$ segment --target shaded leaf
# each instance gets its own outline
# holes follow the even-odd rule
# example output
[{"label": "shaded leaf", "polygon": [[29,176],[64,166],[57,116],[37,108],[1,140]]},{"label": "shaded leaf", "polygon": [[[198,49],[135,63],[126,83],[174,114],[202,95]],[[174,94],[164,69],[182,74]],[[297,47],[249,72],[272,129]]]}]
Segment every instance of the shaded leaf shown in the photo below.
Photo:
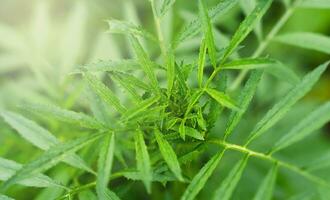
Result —
[{"label": "shaded leaf", "polygon": [[110,198],[106,198],[108,190],[107,188],[110,177],[113,161],[114,152],[115,148],[115,134],[113,133],[108,133],[110,134],[104,137],[100,151],[98,161],[98,168],[97,175],[96,188],[97,194],[99,199],[112,199]]},{"label": "shaded leaf", "polygon": [[210,177],[220,161],[224,154],[225,150],[221,150],[223,151],[220,151],[209,160],[200,170],[194,177],[186,189],[182,197],[181,196],[181,200],[194,200],[195,198],[198,194],[204,187],[207,181]]},{"label": "shaded leaf", "polygon": [[114,107],[118,112],[123,113],[127,110],[126,109],[120,102],[116,95],[104,84],[95,76],[89,73],[85,73],[84,76],[86,80],[91,87],[102,100],[110,106]]},{"label": "shaded leaf", "polygon": [[238,183],[241,178],[246,165],[249,157],[249,155],[247,155],[239,161],[229,173],[222,183],[220,187],[217,189],[216,190],[213,196],[213,199],[229,200],[231,197]]},{"label": "shaded leaf", "polygon": [[275,185],[278,168],[278,165],[275,163],[272,168],[271,168],[262,182],[259,187],[258,191],[254,197],[254,199],[252,200],[271,200],[272,198],[274,187]]},{"label": "shaded leaf", "polygon": [[31,162],[26,164],[12,176],[8,180],[4,182],[0,188],[1,191],[5,191],[11,186],[19,181],[23,180],[30,177],[47,170],[57,164],[61,161],[67,156],[77,151],[86,145],[94,141],[105,134],[93,134],[93,135],[81,137],[77,139],[61,144],[59,144],[50,148],[46,151],[37,159]]},{"label": "shaded leaf", "polygon": [[[19,181],[18,183],[25,186],[36,187],[58,187],[65,188],[65,187],[51,179],[51,178],[45,175],[41,174],[38,174],[23,180]],[[7,180],[19,170],[24,166],[11,160],[8,160],[0,157],[0,179],[1,181],[5,181]]]},{"label": "shaded leaf", "polygon": [[329,62],[328,62],[321,65],[308,74],[302,79],[300,83],[290,90],[279,102],[274,105],[272,109],[267,112],[266,114],[256,125],[249,137],[246,144],[247,145],[266,131],[270,128],[284,116],[296,102],[304,96],[308,92],[312,89],[313,85],[317,82],[321,75],[326,69]]},{"label": "shaded leaf", "polygon": [[276,142],[271,151],[271,153],[273,153],[289,146],[303,139],[312,133],[316,130],[320,128],[330,121],[330,102],[327,102],[311,113],[305,118],[296,125],[286,134],[277,142]]},{"label": "shaded leaf", "polygon": [[159,149],[165,161],[171,170],[179,180],[183,181],[183,178],[181,174],[181,170],[180,165],[174,150],[173,150],[172,146],[168,143],[166,139],[163,138],[162,133],[161,134],[157,128],[155,131],[155,135],[157,143],[158,143]]},{"label": "shaded leaf", "polygon": [[137,168],[139,171],[139,175],[140,173],[143,183],[144,183],[148,193],[151,193],[151,189],[152,173],[150,160],[146,145],[145,144],[144,140],[143,133],[141,130],[137,130],[137,131],[135,134],[135,144],[136,156]]},{"label": "shaded leaf", "polygon": [[226,126],[225,134],[224,139],[226,139],[233,131],[240,121],[242,117],[246,111],[256,91],[258,85],[262,76],[263,72],[259,70],[254,70],[251,74],[249,78],[239,96],[238,100],[238,104],[241,108],[237,111],[233,110],[230,115]]},{"label": "shaded leaf", "polygon": [[272,65],[272,67],[268,68],[269,67],[265,68],[265,72],[266,72],[272,75],[281,80],[289,83],[293,85],[295,85],[299,83],[300,82],[300,78],[290,67],[286,66],[279,62],[275,63],[277,64]]},{"label": "shaded leaf", "polygon": [[[47,150],[52,147],[60,144],[56,137],[54,136],[48,131],[34,122],[18,114],[11,112],[1,112],[2,116],[8,124],[18,132],[20,136],[31,143],[35,146],[43,150]],[[74,167],[88,171],[94,174],[94,171],[89,167],[87,165],[79,156],[75,154],[71,154],[64,158],[64,162]]]},{"label": "shaded leaf", "polygon": [[315,50],[328,54],[330,54],[330,37],[328,36],[322,35],[318,33],[302,32],[296,32],[294,33],[289,33],[280,35],[275,38],[276,41],[304,48],[309,49]]}]

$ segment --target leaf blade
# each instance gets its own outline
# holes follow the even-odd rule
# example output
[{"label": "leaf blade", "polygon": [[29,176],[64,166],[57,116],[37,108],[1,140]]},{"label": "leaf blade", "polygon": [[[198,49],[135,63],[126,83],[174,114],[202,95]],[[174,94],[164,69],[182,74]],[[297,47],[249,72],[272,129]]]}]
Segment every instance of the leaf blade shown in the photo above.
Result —
[{"label": "leaf blade", "polygon": [[59,162],[62,161],[65,156],[78,150],[102,136],[104,134],[94,134],[92,135],[78,138],[78,139],[57,145],[53,147],[48,150],[35,160],[25,165],[19,170],[11,177],[0,186],[0,191],[5,191],[12,185],[16,183],[21,180],[26,179],[26,178],[42,172],[50,168],[55,165]]},{"label": "leaf blade", "polygon": [[126,109],[120,102],[120,101],[114,93],[104,84],[96,77],[93,75],[89,73],[84,73],[84,76],[86,81],[101,99],[110,106],[115,108],[119,113],[123,113],[127,110]]},{"label": "leaf blade", "polygon": [[110,177],[113,161],[115,145],[115,135],[114,133],[110,133],[110,135],[105,136],[102,146],[100,150],[98,161],[98,168],[97,175],[96,188],[97,194],[100,199],[107,199],[107,192],[108,188],[107,186],[110,179]]},{"label": "leaf blade", "polygon": [[[38,174],[34,176],[18,182],[20,184],[25,186],[36,187],[56,187],[65,188],[64,186],[51,179],[51,178],[45,175],[41,174]],[[5,181],[7,180],[19,170],[24,166],[14,161],[10,160],[0,157],[0,179],[1,181]]]},{"label": "leaf blade", "polygon": [[330,102],[327,102],[311,113],[291,129],[288,134],[286,134],[277,142],[276,142],[271,151],[271,154],[276,152],[293,144],[301,140],[309,135],[314,131],[320,128],[324,125],[329,121],[330,121]]},{"label": "leaf blade", "polygon": [[271,200],[274,188],[275,185],[278,168],[278,165],[275,163],[271,169],[269,171],[264,179],[260,185],[258,190],[256,194],[253,199],[254,200]]},{"label": "leaf blade", "polygon": [[99,129],[103,127],[103,124],[98,122],[94,118],[82,113],[79,113],[64,109],[54,105],[38,104],[31,104],[21,107],[24,109],[29,110],[27,111],[32,111],[38,114],[42,114],[56,119],[60,121],[73,124],[77,124],[83,127],[88,128],[95,129]]},{"label": "leaf blade", "polygon": [[223,151],[220,151],[209,160],[197,174],[196,174],[191,182],[185,191],[182,197],[181,196],[181,200],[191,200],[195,199],[195,198],[204,186],[212,174],[218,164],[223,156],[225,150],[221,150]]},{"label": "leaf blade", "polygon": [[241,177],[246,166],[249,156],[250,155],[245,155],[234,167],[230,172],[222,183],[220,187],[217,189],[216,190],[213,196],[213,199],[229,200]]},{"label": "leaf blade", "polygon": [[208,11],[205,5],[204,6],[204,1],[200,0],[199,1],[199,5],[198,3],[200,15],[202,22],[202,24],[204,35],[205,40],[208,51],[209,56],[212,64],[215,69],[216,67],[216,50],[214,42],[214,38],[212,25],[211,22]]},{"label": "leaf blade", "polygon": [[183,181],[183,178],[181,174],[181,170],[179,162],[174,150],[173,150],[172,146],[168,143],[166,139],[164,139],[162,135],[158,129],[155,130],[155,135],[157,143],[158,143],[159,149],[165,161],[171,170],[180,181]]},{"label": "leaf blade", "polygon": [[109,28],[107,32],[109,33],[124,34],[131,34],[135,36],[145,37],[146,38],[151,40],[152,41],[156,42],[158,41],[155,36],[150,33],[142,28],[142,27],[135,25],[132,23],[126,21],[116,20],[109,20],[107,21]]},{"label": "leaf blade", "polygon": [[246,37],[251,31],[253,28],[255,23],[260,20],[262,16],[266,13],[267,9],[270,7],[272,0],[261,0],[256,6],[253,10],[244,20],[239,26],[231,40],[225,52],[222,57],[221,62],[221,64],[223,64],[231,54]]},{"label": "leaf blade", "polygon": [[330,54],[330,37],[316,33],[306,32],[294,32],[296,33],[291,33],[283,34],[275,38],[275,41],[303,48],[308,49],[315,50],[328,54]]},{"label": "leaf blade", "polygon": [[251,133],[245,145],[246,146],[258,137],[271,127],[283,117],[296,102],[300,99],[309,91],[310,91],[313,86],[317,81],[325,70],[330,62],[326,62],[315,69],[304,77],[299,84],[292,88],[286,96],[273,106],[273,108],[267,112],[265,116],[259,121]]},{"label": "leaf blade", "polygon": [[235,110],[239,110],[238,106],[236,104],[229,96],[222,92],[215,90],[216,89],[207,88],[206,91],[208,94],[220,104],[228,108]]},{"label": "leaf blade", "polygon": [[[21,137],[35,146],[43,150],[47,150],[52,147],[60,144],[60,141],[47,130],[40,126],[36,123],[18,114],[12,112],[6,111],[2,111],[1,115],[10,126],[16,130]],[[73,154],[66,157],[63,161],[68,164],[74,167],[88,171],[94,174],[94,172],[77,154]]]},{"label": "leaf blade", "polygon": [[152,192],[151,191],[151,187],[152,175],[150,159],[144,140],[143,133],[141,130],[137,130],[137,132],[135,135],[135,146],[136,154],[137,168],[141,174],[142,180],[146,188],[148,193]]},{"label": "leaf blade", "polygon": [[258,85],[262,76],[263,72],[259,70],[254,70],[251,74],[240,95],[238,99],[238,105],[240,106],[240,110],[237,111],[233,110],[230,115],[227,123],[225,131],[224,140],[226,140],[228,136],[232,133],[234,129],[238,124],[242,117],[246,111],[256,91]]}]

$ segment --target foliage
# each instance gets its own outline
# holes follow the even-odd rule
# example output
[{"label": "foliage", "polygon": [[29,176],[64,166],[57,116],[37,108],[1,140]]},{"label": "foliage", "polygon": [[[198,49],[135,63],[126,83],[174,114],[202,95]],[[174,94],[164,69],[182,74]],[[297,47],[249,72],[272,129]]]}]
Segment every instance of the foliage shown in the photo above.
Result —
[{"label": "foliage", "polygon": [[[74,67],[76,63],[74,59],[79,53],[75,51],[64,53],[61,70],[66,75],[63,81],[59,75],[56,81],[48,80],[47,75],[34,66],[48,63],[41,58],[31,58],[30,66],[45,94],[39,93],[43,100],[29,100],[15,110],[8,104],[1,110],[4,132],[17,133],[26,141],[43,151],[34,153],[25,164],[17,163],[15,157],[0,158],[1,199],[22,198],[16,191],[35,192],[35,199],[170,199],[180,199],[184,200],[209,198],[216,199],[239,199],[248,197],[238,191],[245,191],[250,199],[260,200],[293,198],[298,193],[308,192],[307,196],[324,198],[330,188],[329,173],[320,176],[316,171],[330,166],[328,151],[324,149],[313,156],[326,155],[320,159],[312,161],[305,157],[303,164],[291,160],[292,156],[305,155],[295,145],[309,138],[330,121],[330,101],[314,103],[313,111],[302,117],[300,111],[292,117],[296,104],[307,105],[302,99],[310,93],[327,69],[330,61],[321,62],[300,78],[295,71],[286,66],[287,60],[265,51],[271,44],[296,46],[308,50],[314,50],[329,56],[330,38],[323,34],[304,31],[277,34],[289,18],[300,7],[329,9],[327,1],[302,0],[282,1],[285,11],[276,23],[269,26],[271,31],[264,31],[262,19],[266,18],[275,3],[271,0],[255,0],[248,3],[243,1],[219,0],[213,8],[209,8],[208,1],[200,0],[196,3],[197,15],[172,36],[165,34],[165,22],[171,18],[180,1],[170,0],[149,0],[154,23],[155,31],[145,30],[138,24],[121,20],[108,20],[108,33],[123,35],[129,44],[131,58],[104,60]],[[235,10],[240,5],[246,17],[236,26],[231,38],[221,33],[215,25],[217,19]],[[15,39],[6,45],[27,53],[27,48]],[[84,12],[81,7],[71,25],[78,22]],[[198,44],[194,50],[184,46],[195,39]],[[313,186],[307,191],[302,186],[294,184],[298,181]],[[319,134],[314,145],[327,144]],[[281,96],[275,93],[275,82],[281,89]],[[67,91],[71,81],[77,87]],[[10,29],[0,28],[0,36]],[[254,47],[250,40],[257,44],[256,51],[251,51]],[[219,46],[219,37],[225,42]],[[254,169],[254,175],[246,174]],[[183,57],[181,48],[186,48]],[[289,121],[281,127],[281,122]],[[13,144],[19,146],[19,140]]]}]

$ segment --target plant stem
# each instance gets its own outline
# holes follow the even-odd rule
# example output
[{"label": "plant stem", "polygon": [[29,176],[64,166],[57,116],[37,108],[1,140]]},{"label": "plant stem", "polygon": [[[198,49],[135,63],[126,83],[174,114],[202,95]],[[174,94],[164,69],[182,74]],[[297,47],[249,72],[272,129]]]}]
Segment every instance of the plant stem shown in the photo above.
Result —
[{"label": "plant stem", "polygon": [[222,146],[226,149],[229,149],[249,154],[250,156],[257,157],[261,159],[276,163],[280,166],[281,166],[300,175],[309,180],[320,185],[330,188],[330,185],[324,180],[314,175],[313,175],[306,171],[296,166],[286,162],[277,159],[268,154],[266,154],[254,151],[242,146],[234,144],[228,143],[220,139],[211,139],[206,142],[213,144],[216,144]]},{"label": "plant stem", "polygon": [[164,42],[164,38],[162,32],[160,23],[160,19],[157,14],[154,2],[154,0],[151,0],[151,6],[154,19],[156,29],[158,38],[161,51],[162,56],[163,56],[164,61],[165,63],[166,55],[166,48]]},{"label": "plant stem", "polygon": [[[291,7],[288,8],[279,20],[274,26],[271,30],[267,35],[264,40],[260,43],[255,51],[252,55],[252,58],[255,58],[261,55],[266,48],[269,44],[270,42],[280,30],[290,17],[293,13],[297,5],[300,1],[299,0],[294,3],[293,3]],[[235,80],[233,84],[230,88],[231,91],[235,90],[241,83],[243,81],[249,70],[245,69],[244,70],[243,69]]]}]

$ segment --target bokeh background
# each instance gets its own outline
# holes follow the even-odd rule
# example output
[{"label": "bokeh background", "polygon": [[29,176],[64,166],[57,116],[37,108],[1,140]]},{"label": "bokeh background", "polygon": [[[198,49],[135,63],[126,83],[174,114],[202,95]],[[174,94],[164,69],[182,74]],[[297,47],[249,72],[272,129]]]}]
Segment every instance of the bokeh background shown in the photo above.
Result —
[{"label": "bokeh background", "polygon": [[[11,110],[22,112],[19,106],[28,102],[54,104],[69,109],[90,113],[85,83],[69,74],[75,67],[100,60],[114,60],[133,57],[126,36],[107,34],[107,19],[122,19],[141,25],[151,32],[155,33],[151,9],[148,0],[0,0],[0,110]],[[283,96],[292,85],[287,77],[275,77],[267,73],[261,83],[254,101],[231,141],[241,143],[246,137],[245,130],[251,130],[253,126],[273,104]],[[317,105],[330,100],[330,67],[311,92],[275,127],[254,146],[259,151],[267,147],[304,116],[311,112]],[[301,77],[306,73],[330,58],[327,54],[286,45],[273,41],[264,54],[279,60]],[[280,158],[301,165],[307,165],[321,158],[330,160],[330,124],[306,140],[281,153]],[[298,8],[279,33],[285,33],[302,31],[315,32],[330,37],[330,9]],[[0,156],[20,162],[25,163],[40,155],[41,151],[26,142],[0,118]],[[166,40],[170,41],[185,22],[189,21],[198,14],[197,3],[192,0],[178,0],[163,22],[163,30]],[[217,46],[222,47],[226,45],[248,10],[243,4],[237,6],[215,22]],[[235,194],[235,199],[241,199],[245,196],[253,196],[255,186],[266,173],[267,165],[257,160],[253,160],[254,164],[249,166]],[[276,193],[276,199],[285,199],[302,191],[309,194],[309,183],[284,170],[279,177]],[[63,141],[80,135],[80,129],[66,125],[62,127],[60,123],[38,116],[28,116],[41,124]],[[61,191],[36,189],[17,186],[9,192],[18,199],[46,199],[51,192],[61,195]],[[215,185],[216,179],[221,179],[239,157],[236,153],[227,154],[220,168],[200,196],[202,200]],[[259,28],[267,33],[284,11],[282,0],[275,0]],[[126,199],[147,199],[140,183],[124,184],[119,183],[115,183],[120,195],[125,194]],[[186,61],[197,55],[201,36],[188,40],[177,49],[177,55]],[[152,195],[151,199],[175,199],[182,193],[183,185],[169,185],[170,189],[165,189],[160,185]],[[255,33],[249,35],[238,54],[243,57],[249,57],[258,44],[258,38]],[[50,170],[48,174],[64,182],[71,172],[63,165],[54,170]],[[194,174],[199,167],[215,151],[211,148],[203,158],[191,164],[190,174]],[[159,60],[159,51],[156,45],[144,41],[144,45],[154,60]],[[329,160],[326,166],[314,172],[330,181]],[[223,116],[211,134],[220,135],[227,115]],[[208,0],[206,4],[210,7],[216,4],[218,0]],[[86,181],[91,177],[81,177],[80,183]],[[238,74],[233,73],[230,81]]]}]

